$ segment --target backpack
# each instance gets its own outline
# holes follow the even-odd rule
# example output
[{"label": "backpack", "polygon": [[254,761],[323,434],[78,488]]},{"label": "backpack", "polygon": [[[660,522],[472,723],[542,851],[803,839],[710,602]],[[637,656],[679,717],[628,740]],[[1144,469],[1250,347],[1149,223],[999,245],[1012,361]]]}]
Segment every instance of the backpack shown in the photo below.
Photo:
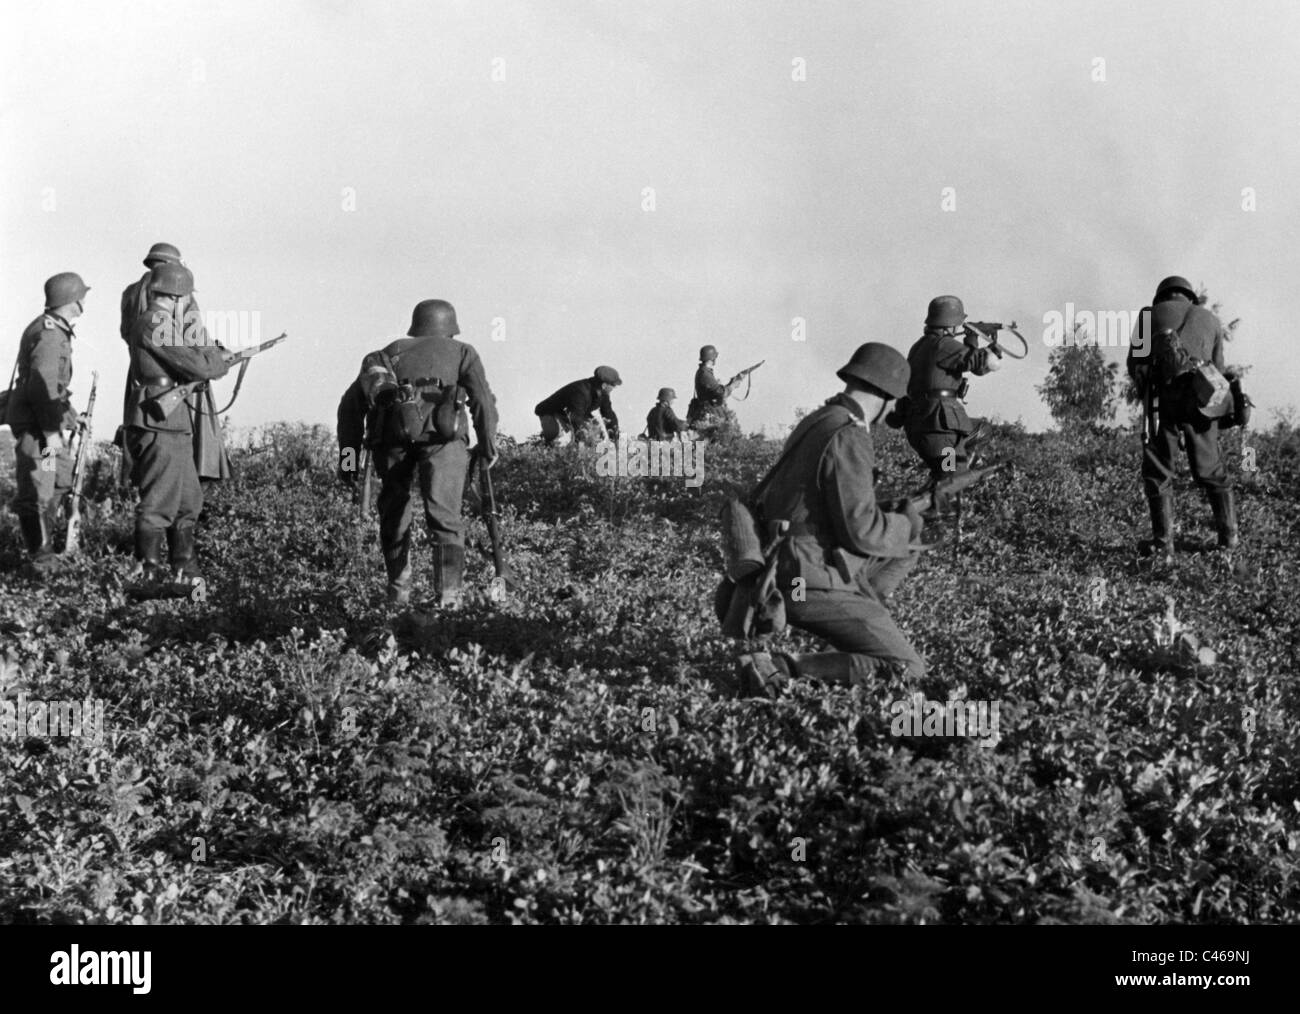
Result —
[{"label": "backpack", "polygon": [[1160,309],[1171,305],[1167,303],[1152,309],[1152,354],[1155,380],[1159,387],[1171,392],[1174,403],[1183,415],[1192,418],[1198,417],[1209,420],[1221,419],[1234,412],[1233,393],[1227,380],[1213,363],[1200,360],[1190,354],[1181,342],[1181,332],[1194,305],[1190,303],[1176,327]]}]

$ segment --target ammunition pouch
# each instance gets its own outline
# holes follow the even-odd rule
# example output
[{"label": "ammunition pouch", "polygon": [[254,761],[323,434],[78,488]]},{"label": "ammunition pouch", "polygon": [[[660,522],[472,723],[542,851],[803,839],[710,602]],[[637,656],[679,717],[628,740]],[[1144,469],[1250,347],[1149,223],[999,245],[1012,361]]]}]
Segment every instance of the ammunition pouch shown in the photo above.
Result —
[{"label": "ammunition pouch", "polygon": [[462,410],[467,402],[467,393],[458,385],[433,382],[415,382],[411,397],[391,402],[384,411],[384,421],[380,430],[387,444],[417,444],[446,443],[456,439],[461,433]]}]

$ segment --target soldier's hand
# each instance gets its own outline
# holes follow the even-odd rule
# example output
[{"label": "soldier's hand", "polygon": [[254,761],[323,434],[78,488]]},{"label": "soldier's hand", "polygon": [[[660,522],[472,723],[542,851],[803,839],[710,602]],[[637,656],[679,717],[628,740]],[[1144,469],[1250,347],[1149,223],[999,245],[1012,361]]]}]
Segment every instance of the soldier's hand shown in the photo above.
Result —
[{"label": "soldier's hand", "polygon": [[921,506],[910,498],[902,500],[900,513],[907,517],[911,525],[911,540],[915,541],[920,538],[924,528],[925,521],[921,511]]},{"label": "soldier's hand", "polygon": [[986,354],[985,361],[985,369],[987,373],[996,372],[1001,369],[1002,365],[1000,357]]}]

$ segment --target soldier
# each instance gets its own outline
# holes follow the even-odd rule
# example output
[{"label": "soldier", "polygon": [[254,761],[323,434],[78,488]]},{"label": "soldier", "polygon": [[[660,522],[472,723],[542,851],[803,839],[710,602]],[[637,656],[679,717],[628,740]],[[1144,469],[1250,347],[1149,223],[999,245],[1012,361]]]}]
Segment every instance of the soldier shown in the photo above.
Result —
[{"label": "soldier", "polygon": [[610,400],[610,391],[622,383],[619,373],[610,366],[599,366],[593,376],[567,384],[549,397],[535,406],[535,414],[540,418],[543,436],[547,445],[553,444],[562,432],[579,434],[592,414],[598,412],[610,440],[618,440],[618,421]]},{"label": "soldier", "polygon": [[647,417],[647,436],[652,441],[665,441],[674,439],[687,429],[687,424],[676,416],[671,406],[676,397],[675,390],[663,387],[658,393],[656,405],[651,409]]},{"label": "soldier", "polygon": [[956,339],[966,318],[962,301],[954,296],[939,296],[930,302],[925,323],[925,333],[912,347],[908,355],[911,377],[906,397],[884,421],[893,428],[904,427],[909,443],[937,479],[968,464],[970,449],[989,432],[983,420],[978,425],[969,418],[962,402],[968,382],[962,377],[967,371],[981,376],[1000,369],[1000,360],[986,348],[978,348],[974,335],[968,335],[965,343]]},{"label": "soldier", "polygon": [[[210,344],[197,344],[185,333],[186,312],[193,289],[193,275],[180,263],[165,261],[153,267],[148,285],[150,296],[146,312],[135,319],[128,336],[130,356],[125,403],[124,444],[131,461],[131,479],[141,492],[135,522],[135,553],[139,567],[129,590],[136,595],[188,595],[202,582],[195,558],[195,529],[205,499],[195,466],[191,415],[185,400],[196,386],[225,375],[228,367],[222,350]],[[162,561],[166,541],[170,567]]]},{"label": "soldier", "polygon": [[688,407],[687,421],[689,426],[697,429],[708,425],[709,417],[722,409],[734,386],[730,384],[725,385],[718,381],[714,373],[714,365],[718,357],[718,350],[710,344],[700,348],[700,364],[695,375],[694,386],[694,396]]},{"label": "soldier", "polygon": [[1171,563],[1173,550],[1173,461],[1180,444],[1184,444],[1194,480],[1204,491],[1212,509],[1220,548],[1236,548],[1239,538],[1234,497],[1219,444],[1219,420],[1207,419],[1190,409],[1171,383],[1173,378],[1160,372],[1158,359],[1152,355],[1153,335],[1169,328],[1176,332],[1178,346],[1193,359],[1213,364],[1222,374],[1225,370],[1223,352],[1226,330],[1212,311],[1202,305],[1187,279],[1175,275],[1160,281],[1151,307],[1144,308],[1139,328],[1151,321],[1146,340],[1131,345],[1126,366],[1141,396],[1158,398],[1158,430],[1145,452],[1141,472],[1152,523],[1152,539],[1140,542],[1140,551]]},{"label": "soldier", "polygon": [[73,322],[81,316],[88,288],[77,273],[67,272],[50,277],[44,284],[45,310],[22,333],[6,419],[15,439],[17,494],[13,503],[32,568],[39,575],[57,570],[58,560],[53,543],[59,509],[71,487],[72,462],[68,444],[80,421],[70,402],[70,393]]},{"label": "soldier", "polygon": [[360,381],[369,406],[383,410],[374,461],[382,485],[379,497],[380,533],[386,565],[388,602],[401,605],[410,601],[412,574],[409,559],[412,514],[411,487],[417,472],[425,516],[435,546],[434,573],[436,600],[440,606],[454,606],[459,600],[463,582],[464,540],[461,505],[469,463],[468,428],[460,392],[466,394],[480,453],[490,467],[497,461],[496,437],[497,411],[479,356],[473,347],[452,337],[460,333],[452,304],[432,298],[416,304],[407,336],[364,358]]},{"label": "soldier", "polygon": [[901,352],[879,342],[861,345],[838,374],[846,389],[802,420],[786,442],[782,456],[758,491],[755,504],[760,525],[781,519],[791,524],[778,549],[776,579],[783,596],[789,623],[824,638],[837,650],[822,654],[774,655],[764,652],[740,656],[741,693],[770,695],[790,677],[810,677],[834,684],[863,685],[886,672],[922,677],[925,665],[891,617],[885,603],[917,562],[912,546],[925,525],[918,504],[903,500],[899,512],[884,512],[873,493],[874,450],[870,428],[908,387],[909,367]]},{"label": "soldier", "polygon": [[337,410],[337,436],[339,447],[339,462],[336,475],[345,485],[354,486],[360,470],[365,432],[365,422],[368,409],[365,392],[359,377],[344,391]]},{"label": "soldier", "polygon": [[[210,385],[202,385],[186,400],[191,417],[196,468],[205,490],[211,482],[228,479],[231,474],[230,462]],[[120,308],[121,316],[120,330],[124,341],[128,341],[133,322],[147,309],[149,294],[149,281],[153,267],[159,264],[182,264],[180,251],[170,243],[160,242],[153,245],[144,259],[145,266],[150,269],[123,291]],[[196,300],[192,295],[184,308],[194,344],[211,344],[202,323],[202,313]]]}]

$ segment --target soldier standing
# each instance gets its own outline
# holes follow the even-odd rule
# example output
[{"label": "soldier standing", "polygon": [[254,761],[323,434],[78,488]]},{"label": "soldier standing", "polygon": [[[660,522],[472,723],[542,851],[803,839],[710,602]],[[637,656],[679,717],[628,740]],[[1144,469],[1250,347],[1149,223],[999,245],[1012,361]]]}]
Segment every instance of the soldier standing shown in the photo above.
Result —
[{"label": "soldier standing", "polygon": [[70,403],[71,362],[75,320],[81,316],[88,288],[77,273],[67,272],[50,277],[44,284],[45,310],[22,333],[6,419],[14,435],[17,493],[13,505],[32,567],[38,575],[56,569],[58,561],[53,542],[59,509],[71,487],[72,462],[68,444],[79,420]]},{"label": "soldier standing", "polygon": [[1137,389],[1144,399],[1153,396],[1159,400],[1156,436],[1145,451],[1141,472],[1152,523],[1152,538],[1139,544],[1142,552],[1170,561],[1173,553],[1173,462],[1180,444],[1184,444],[1194,480],[1204,491],[1212,509],[1220,548],[1234,548],[1239,540],[1234,496],[1219,445],[1219,420],[1205,418],[1190,408],[1154,355],[1153,337],[1163,331],[1173,331],[1178,345],[1191,359],[1213,364],[1221,373],[1225,371],[1223,349],[1226,331],[1216,315],[1200,303],[1188,280],[1172,275],[1159,283],[1152,306],[1143,309],[1139,327],[1150,327],[1145,341],[1131,345],[1126,365]]},{"label": "soldier standing", "polygon": [[924,335],[913,345],[908,355],[910,374],[907,396],[885,421],[894,428],[903,427],[909,443],[926,464],[935,480],[968,464],[970,448],[988,432],[983,420],[978,425],[969,418],[962,403],[968,383],[962,375],[969,372],[982,376],[1000,369],[1000,361],[988,348],[978,348],[975,336],[968,335],[966,342],[956,339],[966,318],[962,301],[956,296],[940,296],[929,302]]},{"label": "soldier standing", "polygon": [[[195,529],[205,499],[195,466],[191,415],[185,401],[196,386],[225,375],[228,367],[222,350],[209,344],[196,344],[192,333],[186,333],[187,309],[193,290],[193,276],[182,264],[167,261],[154,265],[148,285],[150,296],[145,313],[137,317],[128,334],[130,356],[125,403],[124,444],[131,461],[131,476],[140,493],[135,526],[135,553],[140,570],[130,589],[136,595],[188,595],[201,581],[195,557]],[[169,566],[163,562],[164,541],[167,546]]]},{"label": "soldier standing", "polygon": [[714,373],[714,365],[718,357],[718,350],[710,344],[700,348],[700,364],[696,372],[694,382],[694,396],[688,407],[687,421],[689,426],[697,429],[707,425],[710,416],[720,411],[725,405],[726,399],[733,389],[732,384],[725,385],[718,381]]},{"label": "soldier standing", "polygon": [[687,429],[687,423],[679,419],[672,408],[672,403],[677,396],[672,388],[662,388],[658,393],[656,405],[651,409],[647,417],[647,435],[651,441],[665,441],[674,439]]},{"label": "soldier standing", "polygon": [[468,430],[461,391],[467,398],[480,453],[491,467],[497,459],[496,439],[497,410],[479,355],[471,345],[453,338],[460,333],[453,306],[444,300],[430,299],[416,305],[407,336],[364,358],[360,381],[369,405],[383,410],[374,461],[382,485],[379,497],[380,533],[386,565],[388,602],[401,605],[409,602],[412,579],[410,560],[412,483],[417,474],[426,518],[434,544],[435,592],[439,606],[454,606],[460,599],[464,564],[464,530],[461,515],[462,500],[469,463]]},{"label": "soldier standing", "polygon": [[789,623],[824,638],[836,651],[783,656],[763,652],[740,656],[741,693],[769,695],[791,677],[810,677],[834,684],[864,685],[885,672],[922,677],[925,665],[891,617],[885,603],[917,562],[911,544],[920,536],[924,525],[919,506],[904,499],[899,513],[883,511],[873,489],[874,448],[870,428],[884,413],[890,401],[901,397],[908,388],[909,365],[900,352],[879,342],[861,345],[838,374],[846,389],[802,420],[786,442],[782,456],[759,490],[755,504],[760,528],[779,519],[790,523],[778,550],[776,581],[783,595]]},{"label": "soldier standing", "polygon": [[596,368],[592,377],[578,380],[566,385],[535,406],[535,413],[540,419],[543,436],[547,445],[553,444],[562,432],[579,434],[592,414],[598,411],[608,438],[616,441],[619,430],[618,421],[610,400],[610,391],[622,383],[619,373],[609,365]]}]

